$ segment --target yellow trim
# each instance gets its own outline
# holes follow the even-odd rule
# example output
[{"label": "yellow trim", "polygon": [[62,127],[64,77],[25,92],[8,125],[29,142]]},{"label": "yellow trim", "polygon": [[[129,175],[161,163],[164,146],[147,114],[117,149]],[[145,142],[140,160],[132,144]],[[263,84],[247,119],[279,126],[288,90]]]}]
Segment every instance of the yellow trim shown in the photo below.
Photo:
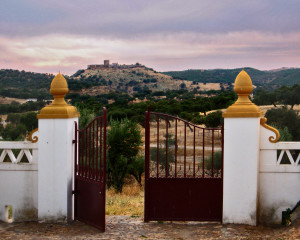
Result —
[{"label": "yellow trim", "polygon": [[234,91],[238,94],[238,98],[236,102],[226,109],[226,110],[223,114],[224,119],[225,118],[252,117],[260,117],[262,116],[262,112],[260,110],[255,104],[250,101],[249,96],[253,89],[252,82],[250,77],[243,69],[237,76],[235,80],[235,82]]},{"label": "yellow trim", "polygon": [[266,124],[267,120],[267,118],[261,118],[260,120],[260,124],[265,128],[272,131],[276,134],[276,138],[273,137],[275,136],[270,136],[269,139],[270,142],[274,143],[278,142],[279,138],[280,138],[280,134],[278,130],[277,129],[270,126]]},{"label": "yellow trim", "polygon": [[37,128],[33,130],[32,130],[29,136],[29,140],[33,143],[39,142],[38,141],[38,137],[36,136],[32,137],[34,133],[38,131],[38,128]]},{"label": "yellow trim", "polygon": [[65,95],[69,91],[66,79],[64,78],[62,74],[58,73],[53,79],[51,84],[50,91],[54,98],[54,101],[50,105],[43,108],[37,116],[38,119],[51,119],[70,118],[79,117],[80,115],[75,107],[67,104],[64,99]]}]

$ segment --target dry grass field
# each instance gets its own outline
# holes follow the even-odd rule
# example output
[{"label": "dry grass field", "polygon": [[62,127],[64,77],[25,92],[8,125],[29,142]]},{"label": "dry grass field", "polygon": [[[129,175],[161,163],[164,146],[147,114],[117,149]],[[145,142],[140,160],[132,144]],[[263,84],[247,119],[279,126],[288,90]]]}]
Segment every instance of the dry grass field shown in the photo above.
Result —
[{"label": "dry grass field", "polygon": [[106,215],[127,215],[135,217],[143,216],[144,212],[144,188],[139,185],[133,178],[129,178],[126,183],[121,194],[116,192],[112,189],[107,190],[106,195]]},{"label": "dry grass field", "polygon": [[11,98],[7,97],[0,97],[0,104],[11,104],[13,102],[17,102],[21,104],[25,103],[26,101],[26,99]]},{"label": "dry grass field", "polygon": [[[181,84],[185,84],[187,90],[192,91],[193,89],[198,87],[202,90],[220,90],[220,83],[207,83],[205,84],[201,83],[193,84],[193,81],[174,79],[170,76],[144,68],[119,69],[115,69],[109,68],[110,69],[92,70],[86,70],[81,76],[87,77],[100,76],[105,79],[109,79],[111,82],[111,84],[106,86],[95,86],[91,88],[86,89],[82,89],[81,94],[88,94],[92,96],[105,93],[119,89],[126,90],[127,93],[132,94],[134,93],[134,85],[128,83],[134,81],[142,88],[146,86],[153,91],[177,90],[181,89]],[[146,83],[143,81],[156,78],[157,82],[150,82]]]}]

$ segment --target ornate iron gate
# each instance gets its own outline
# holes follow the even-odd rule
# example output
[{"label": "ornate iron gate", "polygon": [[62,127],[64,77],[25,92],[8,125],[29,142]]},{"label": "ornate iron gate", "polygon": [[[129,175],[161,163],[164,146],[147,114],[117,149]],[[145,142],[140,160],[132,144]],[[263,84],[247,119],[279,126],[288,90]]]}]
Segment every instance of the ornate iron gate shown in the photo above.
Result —
[{"label": "ornate iron gate", "polygon": [[146,222],[151,220],[206,221],[222,221],[223,176],[223,128],[203,128],[193,124],[180,118],[165,114],[146,111],[145,138],[145,202],[144,219]]},{"label": "ornate iron gate", "polygon": [[107,121],[106,110],[104,107],[104,115],[96,118],[89,123],[85,128],[80,130],[77,127],[77,123],[75,126],[75,201],[75,219],[84,222],[97,228],[104,232],[105,230],[105,203],[106,181],[106,129]]}]

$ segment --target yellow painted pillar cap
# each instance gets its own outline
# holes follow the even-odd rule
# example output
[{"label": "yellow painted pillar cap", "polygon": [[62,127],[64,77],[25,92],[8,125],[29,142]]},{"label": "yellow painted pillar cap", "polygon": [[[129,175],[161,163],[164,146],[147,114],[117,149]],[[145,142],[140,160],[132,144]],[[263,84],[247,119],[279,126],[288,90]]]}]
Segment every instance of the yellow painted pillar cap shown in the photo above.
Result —
[{"label": "yellow painted pillar cap", "polygon": [[38,119],[47,119],[66,118],[70,118],[79,117],[80,115],[75,107],[70,105],[66,103],[64,98],[65,96],[68,92],[69,91],[66,79],[64,78],[62,74],[58,73],[54,78],[51,83],[50,92],[53,96],[54,97],[54,101],[49,105],[43,108],[37,116]]},{"label": "yellow painted pillar cap", "polygon": [[235,80],[234,91],[238,94],[238,98],[236,102],[234,104],[227,108],[223,115],[224,118],[229,117],[233,118],[242,117],[261,117],[262,113],[259,108],[255,104],[251,102],[249,98],[249,94],[252,92],[253,88],[252,82],[250,77],[247,73],[246,71],[242,70],[237,76]]}]

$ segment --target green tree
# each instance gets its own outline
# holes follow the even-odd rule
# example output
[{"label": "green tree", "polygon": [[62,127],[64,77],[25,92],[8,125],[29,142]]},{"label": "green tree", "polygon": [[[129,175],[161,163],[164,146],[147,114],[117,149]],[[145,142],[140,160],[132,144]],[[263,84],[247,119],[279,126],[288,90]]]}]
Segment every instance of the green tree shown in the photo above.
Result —
[{"label": "green tree", "polygon": [[[222,165],[222,152],[220,151],[213,153],[214,158],[213,161],[213,167],[215,171],[216,169],[216,175],[218,176],[220,169],[221,171]],[[212,166],[212,156],[210,155],[209,157],[205,158],[205,163],[204,161],[205,166],[205,170],[206,169],[209,171],[206,173],[211,174]]]},{"label": "green tree", "polygon": [[82,129],[88,125],[96,116],[94,112],[93,111],[93,110],[87,108],[79,107],[77,105],[77,109],[78,109],[80,113],[79,122],[79,129]]},{"label": "green tree", "polygon": [[278,128],[283,129],[287,127],[289,132],[293,137],[293,141],[299,141],[300,139],[300,116],[293,110],[288,109],[285,107],[281,108],[271,109],[266,112],[265,116],[268,120],[268,124],[277,126]]},{"label": "green tree", "polygon": [[214,112],[213,112],[209,114],[205,117],[205,123],[206,127],[216,128],[217,127],[221,125],[223,120],[222,116],[222,112],[220,111],[216,111]]},{"label": "green tree", "polygon": [[278,90],[278,95],[279,99],[282,103],[286,105],[290,105],[290,109],[292,110],[295,104],[300,104],[300,85],[295,85],[292,87],[283,87]]},{"label": "green tree", "polygon": [[2,136],[4,140],[10,141],[23,140],[26,134],[26,128],[23,124],[19,124],[16,126],[15,126],[11,124],[7,124],[5,128],[2,131]]},{"label": "green tree", "polygon": [[140,130],[137,123],[130,121],[127,119],[122,119],[121,121],[111,120],[109,125],[110,125],[107,135],[108,152],[107,171],[107,184],[109,188],[112,187],[118,192],[122,192],[122,189],[125,182],[125,178],[132,172],[132,164],[136,164],[138,152],[141,145],[142,141]]},{"label": "green tree", "polygon": [[36,116],[37,114],[34,112],[27,112],[29,113],[21,114],[20,119],[20,123],[24,125],[26,128],[27,132],[31,132],[34,129],[38,127],[38,120]]},{"label": "green tree", "polygon": [[144,173],[145,169],[145,157],[141,155],[139,155],[135,157],[129,166],[129,174],[133,176],[139,184],[141,187],[142,185],[142,174]]},{"label": "green tree", "polygon": [[[174,155],[175,139],[174,139],[172,134],[168,134],[168,139],[168,141],[166,137],[167,135],[164,135],[163,144],[160,144],[158,151],[158,161],[161,168],[164,169],[166,168],[166,160],[167,150],[168,152],[168,159],[167,157],[168,164],[168,168],[170,167],[170,163],[175,162]],[[157,147],[151,147],[150,150],[150,160],[156,163],[157,161]]]}]

